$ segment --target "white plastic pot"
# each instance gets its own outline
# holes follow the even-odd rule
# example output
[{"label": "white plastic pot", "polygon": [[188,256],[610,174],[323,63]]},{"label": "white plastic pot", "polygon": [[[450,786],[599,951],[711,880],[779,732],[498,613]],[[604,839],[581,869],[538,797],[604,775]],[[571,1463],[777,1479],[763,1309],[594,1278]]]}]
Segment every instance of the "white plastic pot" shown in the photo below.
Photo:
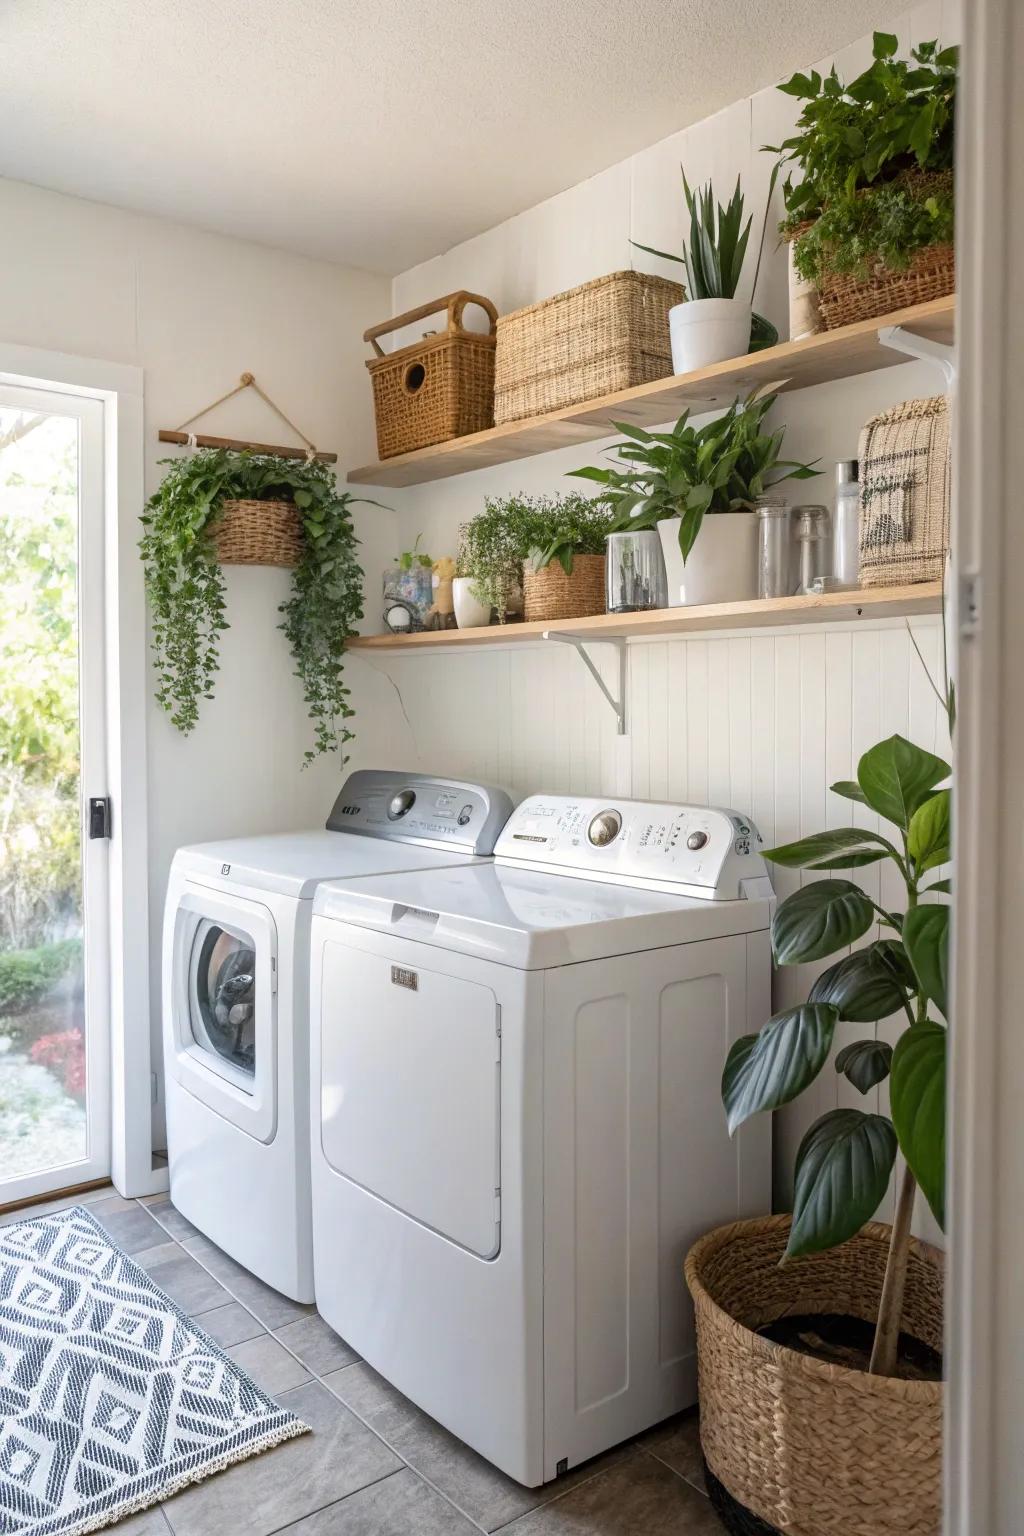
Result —
[{"label": "white plastic pot", "polygon": [[684,566],[678,540],[680,519],[664,519],[658,525],[667,572],[669,606],[693,606],[750,599],[758,596],[757,547],[757,516],[751,512],[705,514],[695,543]]},{"label": "white plastic pot", "polygon": [[718,362],[747,355],[749,351],[752,314],[751,305],[735,299],[706,299],[688,301],[669,309],[669,318],[673,369],[676,374],[689,373]]},{"label": "white plastic pot", "polygon": [[490,605],[483,603],[473,593],[473,577],[455,577],[453,583],[453,602],[457,625],[459,629],[483,627],[490,623],[491,611]]}]

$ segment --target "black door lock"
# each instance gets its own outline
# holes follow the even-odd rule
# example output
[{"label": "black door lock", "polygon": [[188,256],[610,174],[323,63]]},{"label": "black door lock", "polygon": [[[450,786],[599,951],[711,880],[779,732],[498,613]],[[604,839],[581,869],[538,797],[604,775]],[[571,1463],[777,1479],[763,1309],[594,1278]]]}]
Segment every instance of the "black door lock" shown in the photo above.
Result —
[{"label": "black door lock", "polygon": [[111,838],[112,808],[110,797],[90,797],[88,804],[88,835],[90,840]]}]

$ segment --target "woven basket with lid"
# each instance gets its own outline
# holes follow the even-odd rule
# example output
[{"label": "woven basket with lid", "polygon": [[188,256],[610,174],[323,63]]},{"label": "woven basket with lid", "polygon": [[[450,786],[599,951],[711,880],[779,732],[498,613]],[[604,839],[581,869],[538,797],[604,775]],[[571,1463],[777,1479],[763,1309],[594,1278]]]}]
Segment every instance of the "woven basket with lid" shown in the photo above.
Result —
[{"label": "woven basket with lid", "polygon": [[587,617],[605,613],[605,578],[606,556],[576,553],[574,557],[572,574],[567,576],[559,561],[553,560],[540,571],[535,571],[530,560],[524,564],[523,585],[525,622],[542,622],[551,620]]},{"label": "woven basket with lid", "polygon": [[302,534],[300,518],[294,503],[278,500],[228,499],[223,502],[221,513],[212,531],[218,560],[222,564],[262,565],[293,567],[298,563],[302,549]]},{"label": "woven basket with lid", "polygon": [[[940,1536],[943,1383],[877,1376],[813,1358],[764,1337],[755,1330],[786,1315],[837,1314],[876,1321],[891,1229],[873,1221],[841,1247],[781,1264],[792,1217],[778,1216],[738,1222],[712,1231],[696,1243],[686,1258],[685,1273],[696,1311],[701,1443],[709,1470],[736,1503],[773,1531],[789,1536]],[[902,1330],[938,1351],[943,1345],[943,1259],[938,1250],[915,1240],[911,1246]],[[736,1521],[734,1531],[759,1529]]]}]

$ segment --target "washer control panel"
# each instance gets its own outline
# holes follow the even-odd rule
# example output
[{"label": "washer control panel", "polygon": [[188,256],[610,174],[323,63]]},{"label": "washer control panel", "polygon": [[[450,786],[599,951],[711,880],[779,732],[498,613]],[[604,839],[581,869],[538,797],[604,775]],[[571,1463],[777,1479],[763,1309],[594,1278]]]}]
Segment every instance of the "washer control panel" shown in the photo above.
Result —
[{"label": "washer control panel", "polygon": [[712,899],[737,899],[749,881],[768,877],[760,851],[763,841],[749,817],[728,809],[632,800],[614,800],[538,795],[525,799],[511,816],[494,849],[499,861],[571,876],[649,886]]},{"label": "washer control panel", "polygon": [[505,791],[492,786],[382,770],[358,770],[347,778],[327,821],[327,829],[432,846],[452,846],[477,855],[489,855],[512,810],[512,801]]}]

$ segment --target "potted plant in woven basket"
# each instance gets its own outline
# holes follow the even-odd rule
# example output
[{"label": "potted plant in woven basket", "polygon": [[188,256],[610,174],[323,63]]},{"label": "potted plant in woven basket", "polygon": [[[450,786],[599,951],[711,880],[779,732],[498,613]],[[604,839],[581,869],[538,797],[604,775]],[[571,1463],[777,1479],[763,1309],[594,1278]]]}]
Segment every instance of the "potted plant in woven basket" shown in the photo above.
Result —
[{"label": "potted plant in woven basket", "polygon": [[569,473],[606,487],[598,499],[610,505],[614,514],[613,531],[658,527],[666,565],[670,606],[708,604],[757,597],[756,501],[770,489],[788,478],[806,479],[820,473],[813,466],[779,458],[786,428],[764,431],[764,419],[776,396],[756,393],[699,428],[692,425],[686,410],[670,432],[654,432],[622,422],[615,425],[628,439],[611,447],[623,468],[586,467]]},{"label": "potted plant in woven basket", "polygon": [[793,242],[792,265],[795,277],[817,285],[821,320],[830,329],[952,293],[955,284],[953,166],[958,50],[927,42],[912,50],[909,61],[896,58],[898,41],[894,34],[875,32],[872,65],[847,86],[840,81],[835,68],[824,78],[816,71],[796,74],[779,89],[804,103],[794,134],[770,150],[802,174],[796,182],[791,175],[784,183],[786,214],[781,233]]},{"label": "potted plant in woven basket", "polygon": [[529,555],[523,567],[524,617],[529,622],[585,617],[605,612],[605,541],[612,524],[612,513],[602,504],[577,494],[540,502],[536,508],[537,523]]},{"label": "potted plant in woven basket", "polygon": [[314,742],[304,760],[342,748],[352,734],[346,723],[352,714],[342,670],[343,649],[362,613],[362,579],[349,507],[358,499],[337,490],[334,474],[323,462],[206,448],[166,462],[167,472],[140,519],[146,531],[141,541],[157,671],[156,697],[177,728],[187,735],[197,724],[200,700],[213,698],[219,634],[227,628],[223,564],[267,564],[293,567],[291,595],[278,607],[314,730]]},{"label": "potted plant in woven basket", "polygon": [[[855,781],[833,784],[833,793],[878,814],[886,833],[850,826],[819,833],[765,854],[775,865],[824,873],[780,903],[771,926],[774,955],[779,965],[809,964],[841,952],[813,984],[806,1002],[783,1011],[730,1049],[721,1092],[730,1128],[796,1099],[826,1067],[840,1031],[845,1042],[833,1059],[852,1102],[823,1114],[805,1134],[797,1155],[793,1214],[734,1223],[702,1237],[687,1256],[686,1277],[696,1309],[702,1444],[712,1499],[731,1532],[794,1536],[938,1536],[940,1526],[942,1411],[942,1261],[939,1252],[909,1235],[915,1195],[920,1188],[941,1227],[944,1201],[948,882],[940,873],[950,856],[949,764],[896,735],[863,754]],[[902,910],[875,902],[861,887],[832,873],[877,864],[890,866],[903,894]],[[887,1191],[899,1152],[903,1158],[891,1227],[872,1220]],[[903,1021],[892,1045],[876,1027],[895,1014]],[[888,1114],[874,1101],[887,1083]]]}]

